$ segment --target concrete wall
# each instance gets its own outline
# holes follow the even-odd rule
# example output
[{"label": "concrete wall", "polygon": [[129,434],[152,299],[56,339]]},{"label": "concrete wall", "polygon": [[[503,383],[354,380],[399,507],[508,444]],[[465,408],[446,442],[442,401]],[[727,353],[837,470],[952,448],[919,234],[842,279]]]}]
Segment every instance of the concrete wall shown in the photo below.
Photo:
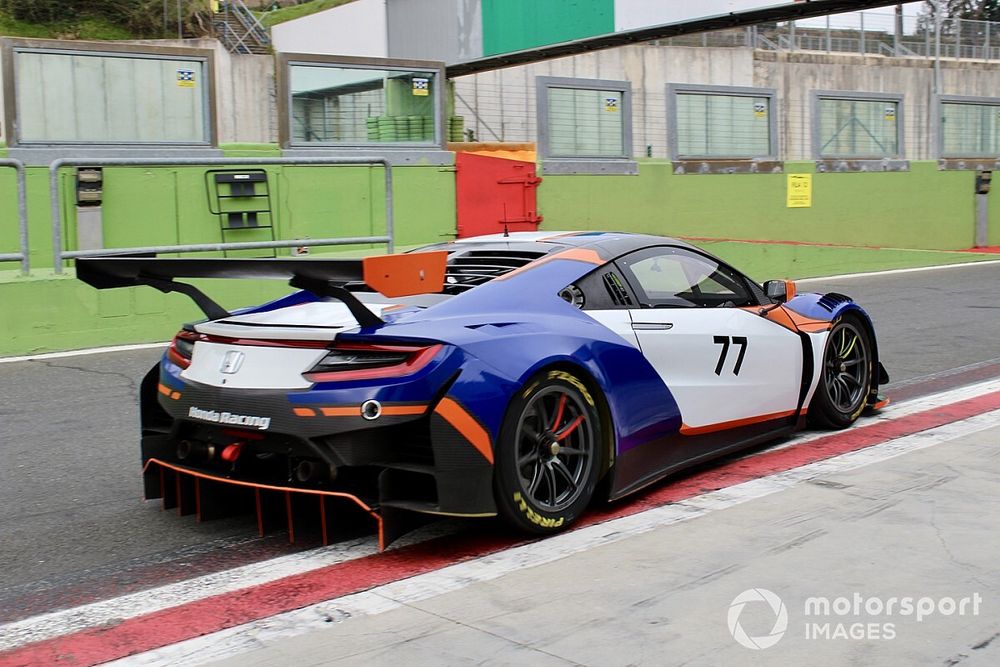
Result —
[{"label": "concrete wall", "polygon": [[[456,78],[456,113],[466,116],[466,127],[474,130],[478,139],[486,141],[535,141],[537,134],[535,83],[536,76],[560,76],[631,81],[633,96],[633,133],[634,155],[667,158],[666,84],[677,83],[774,88],[778,91],[780,157],[785,160],[812,160],[811,131],[812,125],[811,94],[815,89],[903,94],[905,157],[916,160],[935,159],[933,115],[934,61],[920,58],[898,58],[810,53],[780,53],[742,48],[716,48],[637,45]],[[942,61],[942,94],[991,97],[1000,97],[1000,62]]]},{"label": "concrete wall", "polygon": [[572,77],[630,81],[632,88],[633,124],[633,153],[638,156],[646,155],[648,145],[654,157],[667,157],[667,139],[665,92],[667,82],[745,86],[754,85],[753,51],[749,49],[720,49],[689,47],[667,47],[640,45],[602,51],[488,72],[455,79],[456,114],[465,116],[465,127],[474,131],[477,139],[483,141],[535,141],[537,136],[535,80],[538,76]]},{"label": "concrete wall", "polygon": [[387,57],[389,53],[387,35],[386,0],[356,0],[337,7],[273,26],[271,32],[274,49],[280,52],[349,55],[379,57]]},{"label": "concrete wall", "polygon": [[216,61],[216,83],[218,123],[220,143],[265,143],[278,141],[278,126],[275,78],[275,62],[273,57],[264,55],[232,55],[215,41]]}]

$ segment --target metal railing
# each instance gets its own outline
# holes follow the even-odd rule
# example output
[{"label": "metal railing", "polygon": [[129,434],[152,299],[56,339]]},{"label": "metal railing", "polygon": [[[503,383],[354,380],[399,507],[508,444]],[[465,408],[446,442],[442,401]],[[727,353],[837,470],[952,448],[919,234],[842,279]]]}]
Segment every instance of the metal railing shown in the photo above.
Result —
[{"label": "metal railing", "polygon": [[[232,52],[241,53],[252,53],[251,45],[267,49],[271,46],[271,41],[267,30],[245,4],[242,0],[227,0],[222,7],[223,21],[216,22],[216,29],[221,32],[220,39]],[[233,17],[242,31],[242,35],[232,27],[228,17]]]},{"label": "metal railing", "polygon": [[0,160],[0,167],[6,167],[15,169],[17,182],[17,198],[20,252],[14,253],[0,253],[0,262],[11,261],[20,261],[22,274],[28,274],[30,267],[28,240],[28,231],[26,197],[26,183],[25,166],[20,160],[6,158]]},{"label": "metal railing", "polygon": [[215,23],[216,36],[231,53],[242,54],[252,54],[252,50],[236,32],[231,28],[229,24],[223,21],[219,21]]},{"label": "metal railing", "polygon": [[[929,58],[936,58],[937,26],[929,16],[919,20],[907,19],[907,30],[899,29],[892,14],[873,12],[857,12],[850,14],[831,16],[825,26],[817,26],[814,18],[806,26],[795,22],[753,26],[670,38],[651,42],[656,45],[716,47],[743,47],[779,51],[803,51]],[[940,21],[940,57],[989,60],[1000,59],[1000,22],[945,18]]]},{"label": "metal railing", "polygon": [[[350,158],[117,158],[95,159],[57,159],[49,167],[52,237],[54,268],[56,274],[63,273],[63,260],[80,257],[148,253],[176,253],[254,249],[368,244],[386,244],[389,253],[394,252],[394,227],[392,166],[389,160],[381,157],[362,156]],[[206,166],[258,166],[262,165],[327,166],[349,166],[382,165],[384,172],[386,233],[382,236],[283,240],[271,241],[136,247],[66,251],[63,246],[63,230],[61,190],[59,180],[60,169],[65,167],[98,166]]]}]

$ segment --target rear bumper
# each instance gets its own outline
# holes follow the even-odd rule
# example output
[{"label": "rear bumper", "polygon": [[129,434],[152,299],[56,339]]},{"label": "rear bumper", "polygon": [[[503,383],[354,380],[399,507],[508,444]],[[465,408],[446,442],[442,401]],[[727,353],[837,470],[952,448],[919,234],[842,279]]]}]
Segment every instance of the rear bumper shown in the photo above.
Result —
[{"label": "rear bumper", "polygon": [[[425,401],[382,403],[382,413],[376,421],[363,418],[359,398],[373,394],[355,391],[353,405],[297,401],[288,392],[233,390],[187,382],[167,372],[151,372],[143,386],[143,427],[142,450],[146,498],[162,498],[166,507],[204,518],[229,515],[238,508],[257,514],[259,531],[265,532],[269,505],[287,503],[290,511],[305,505],[320,521],[326,541],[326,514],[351,510],[375,517],[383,543],[395,534],[381,524],[392,516],[394,527],[401,512],[456,516],[494,516],[492,444],[485,429],[478,433],[458,418],[462,408],[453,398],[437,396]],[[304,481],[296,475],[296,467],[304,460],[323,462],[336,474],[321,479]],[[240,445],[236,460],[221,455],[231,445]],[[181,458],[182,442],[199,453]],[[293,518],[286,522],[290,539],[294,539]]]}]

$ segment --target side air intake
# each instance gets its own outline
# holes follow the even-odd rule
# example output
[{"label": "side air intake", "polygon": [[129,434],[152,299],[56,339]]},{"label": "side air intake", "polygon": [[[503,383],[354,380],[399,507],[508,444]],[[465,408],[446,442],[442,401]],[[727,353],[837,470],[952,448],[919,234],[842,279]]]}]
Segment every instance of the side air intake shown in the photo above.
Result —
[{"label": "side air intake", "polygon": [[616,273],[606,273],[603,277],[603,281],[609,295],[615,305],[622,306],[632,306],[632,301],[627,290]]}]

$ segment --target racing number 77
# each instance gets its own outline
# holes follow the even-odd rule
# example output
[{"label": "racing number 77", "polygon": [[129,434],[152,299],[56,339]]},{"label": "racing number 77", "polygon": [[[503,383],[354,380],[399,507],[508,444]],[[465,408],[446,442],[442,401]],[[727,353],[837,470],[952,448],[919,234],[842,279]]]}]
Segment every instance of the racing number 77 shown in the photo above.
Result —
[{"label": "racing number 77", "polygon": [[748,338],[741,336],[737,336],[730,338],[726,336],[714,336],[714,344],[723,345],[718,362],[715,369],[715,375],[721,375],[726,360],[730,345],[730,341],[735,345],[740,347],[739,353],[733,371],[733,375],[739,375],[745,355],[748,344]]}]

